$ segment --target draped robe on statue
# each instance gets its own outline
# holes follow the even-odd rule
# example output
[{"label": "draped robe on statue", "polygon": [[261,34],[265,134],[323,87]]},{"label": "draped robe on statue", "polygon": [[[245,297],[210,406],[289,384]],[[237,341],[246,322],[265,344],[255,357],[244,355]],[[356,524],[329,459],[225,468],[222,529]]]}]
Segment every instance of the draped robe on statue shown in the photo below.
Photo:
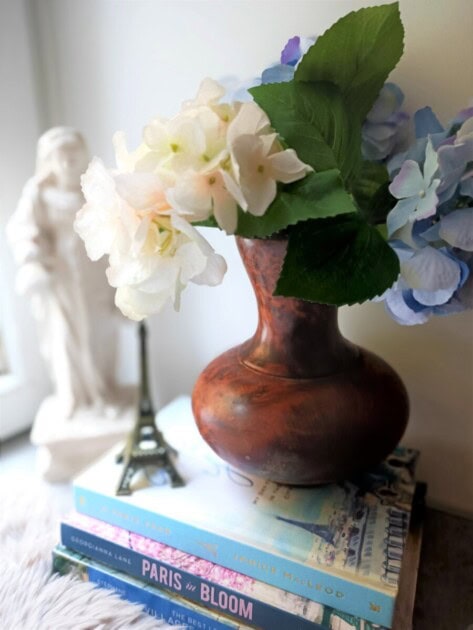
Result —
[{"label": "draped robe on statue", "polygon": [[[88,309],[86,304],[88,281],[91,276],[91,262],[87,259],[82,242],[73,230],[73,223],[77,210],[84,204],[80,191],[65,191],[46,185],[41,185],[33,177],[25,186],[19,205],[9,227],[14,252],[19,268],[17,279],[18,292],[30,295],[33,314],[37,322],[41,350],[47,364],[58,402],[65,413],[70,416],[76,409],[84,406],[99,405],[103,402],[104,387],[91,353]],[[94,268],[94,275],[101,274],[103,269]],[[103,287],[105,279],[100,279]]]}]

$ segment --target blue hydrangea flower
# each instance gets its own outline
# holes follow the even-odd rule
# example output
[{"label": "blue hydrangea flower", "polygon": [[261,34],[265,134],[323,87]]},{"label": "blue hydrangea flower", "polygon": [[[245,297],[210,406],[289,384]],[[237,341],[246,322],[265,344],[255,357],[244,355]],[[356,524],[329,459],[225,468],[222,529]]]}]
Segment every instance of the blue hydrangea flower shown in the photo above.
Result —
[{"label": "blue hydrangea flower", "polygon": [[310,47],[316,41],[316,37],[307,38],[305,37],[295,36],[288,40],[281,53],[280,62],[264,70],[261,79],[262,84],[273,83],[287,82],[293,79],[296,67],[300,60]]},{"label": "blue hydrangea flower", "polygon": [[473,105],[460,111],[457,115],[449,124],[450,134],[456,133],[457,129],[462,126],[464,122],[470,118],[473,118]]},{"label": "blue hydrangea flower", "polygon": [[459,312],[469,307],[473,297],[473,283],[468,282],[473,264],[473,256],[467,262],[455,254],[451,249],[445,248],[438,249],[428,246],[418,250],[409,247],[403,243],[392,241],[391,245],[398,255],[401,265],[401,274],[396,284],[383,295],[386,309],[393,319],[399,323],[406,325],[411,325],[424,323],[433,315],[443,315],[454,312]]},{"label": "blue hydrangea flower", "polygon": [[400,109],[404,100],[404,95],[400,88],[394,83],[385,83],[375,103],[369,113],[362,127],[362,154],[365,159],[379,161],[385,160],[405,141],[408,127],[409,115]]},{"label": "blue hydrangea flower", "polygon": [[293,66],[284,64],[276,64],[268,68],[263,71],[261,79],[262,84],[290,82],[294,77],[295,69]]},{"label": "blue hydrangea flower", "polygon": [[425,107],[415,112],[414,117],[414,127],[416,140],[404,151],[391,156],[387,162],[387,166],[391,179],[395,177],[406,160],[413,160],[419,164],[424,161],[426,152],[427,141],[430,140],[434,149],[437,149],[447,138],[447,132],[442,126],[433,112],[430,107]]},{"label": "blue hydrangea flower", "polygon": [[430,107],[427,106],[416,111],[414,115],[414,119],[415,135],[417,139],[422,138],[438,134],[442,134],[445,130],[441,124],[433,111]]},{"label": "blue hydrangea flower", "polygon": [[455,210],[451,213],[443,217],[436,225],[438,233],[438,237],[447,243],[451,246],[464,251],[473,252],[473,207],[467,207]]},{"label": "blue hydrangea flower", "polygon": [[288,65],[295,67],[299,61],[308,49],[315,41],[316,38],[306,38],[298,36],[294,36],[288,40],[281,53],[280,62],[281,64]]},{"label": "blue hydrangea flower", "polygon": [[470,170],[463,175],[460,185],[460,194],[464,196],[473,198],[473,166]]},{"label": "blue hydrangea flower", "polygon": [[465,155],[467,161],[464,172],[461,177],[459,192],[462,196],[473,198],[473,107],[461,113],[465,116],[465,117],[463,122],[457,133],[456,144],[464,145]]},{"label": "blue hydrangea flower", "polygon": [[[471,196],[473,168],[470,166],[473,162],[473,118],[469,118],[462,126],[455,137],[444,143],[438,150],[438,159],[441,181],[438,191],[440,203],[447,201],[453,197],[459,188],[462,195]],[[471,131],[467,128],[471,126]],[[465,132],[462,131],[466,128]]]},{"label": "blue hydrangea flower", "polygon": [[391,194],[399,201],[388,215],[387,220],[388,233],[390,236],[409,222],[413,222],[434,215],[439,201],[436,192],[441,180],[435,177],[438,170],[438,158],[430,140],[426,144],[425,159],[422,172],[418,163],[413,160],[406,160],[389,187]]},{"label": "blue hydrangea flower", "polygon": [[221,102],[230,103],[237,101],[242,102],[248,102],[254,99],[248,91],[251,87],[261,85],[261,78],[254,78],[241,81],[237,76],[229,75],[222,78],[220,78],[218,82],[225,88],[226,92],[224,96],[221,100]]},{"label": "blue hydrangea flower", "polygon": [[409,325],[423,323],[433,315],[445,315],[462,311],[473,306],[473,107],[463,111],[444,129],[430,108],[423,108],[414,115],[416,139],[406,152],[392,158],[387,165],[392,179],[390,191],[399,201],[388,216],[388,234],[396,233],[396,239],[389,242],[400,260],[400,275],[395,285],[382,296],[388,313],[399,323]]}]

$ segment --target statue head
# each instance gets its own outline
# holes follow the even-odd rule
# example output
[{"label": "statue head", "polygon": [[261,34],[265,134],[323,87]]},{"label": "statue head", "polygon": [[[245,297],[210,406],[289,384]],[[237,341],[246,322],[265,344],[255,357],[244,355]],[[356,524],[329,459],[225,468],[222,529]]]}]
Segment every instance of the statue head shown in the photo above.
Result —
[{"label": "statue head", "polygon": [[52,180],[59,188],[68,189],[79,188],[81,175],[85,172],[89,160],[87,147],[83,136],[73,128],[67,127],[55,127],[50,129],[41,136],[38,142],[37,149],[36,176],[41,180]]}]

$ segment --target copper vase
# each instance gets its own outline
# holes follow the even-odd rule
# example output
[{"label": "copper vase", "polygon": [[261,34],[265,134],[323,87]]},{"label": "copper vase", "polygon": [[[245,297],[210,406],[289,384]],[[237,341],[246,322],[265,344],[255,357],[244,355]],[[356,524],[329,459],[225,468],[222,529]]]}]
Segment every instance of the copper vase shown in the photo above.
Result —
[{"label": "copper vase", "polygon": [[225,352],[210,363],[199,376],[192,397],[193,411],[201,435],[219,456],[240,470],[281,483],[299,485],[313,485],[344,479],[359,471],[375,466],[397,445],[406,427],[408,416],[408,399],[404,385],[392,368],[382,359],[346,340],[337,327],[337,308],[296,299],[272,296],[288,244],[284,239],[237,239],[238,247],[255,292],[258,306],[259,321],[255,335],[244,343]]}]

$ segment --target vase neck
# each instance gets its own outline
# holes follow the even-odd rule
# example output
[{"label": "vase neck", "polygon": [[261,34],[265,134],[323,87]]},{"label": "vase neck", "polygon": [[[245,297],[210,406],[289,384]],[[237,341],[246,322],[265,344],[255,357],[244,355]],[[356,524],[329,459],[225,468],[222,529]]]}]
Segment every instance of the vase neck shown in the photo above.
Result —
[{"label": "vase neck", "polygon": [[324,376],[345,370],[355,360],[358,353],[356,347],[343,338],[338,328],[336,307],[318,304],[297,299],[273,296],[273,292],[281,270],[287,247],[287,239],[249,239],[237,238],[237,244],[255,293],[258,309],[258,325],[254,336],[241,347],[240,359],[249,367],[274,375],[289,378],[311,378]]}]

